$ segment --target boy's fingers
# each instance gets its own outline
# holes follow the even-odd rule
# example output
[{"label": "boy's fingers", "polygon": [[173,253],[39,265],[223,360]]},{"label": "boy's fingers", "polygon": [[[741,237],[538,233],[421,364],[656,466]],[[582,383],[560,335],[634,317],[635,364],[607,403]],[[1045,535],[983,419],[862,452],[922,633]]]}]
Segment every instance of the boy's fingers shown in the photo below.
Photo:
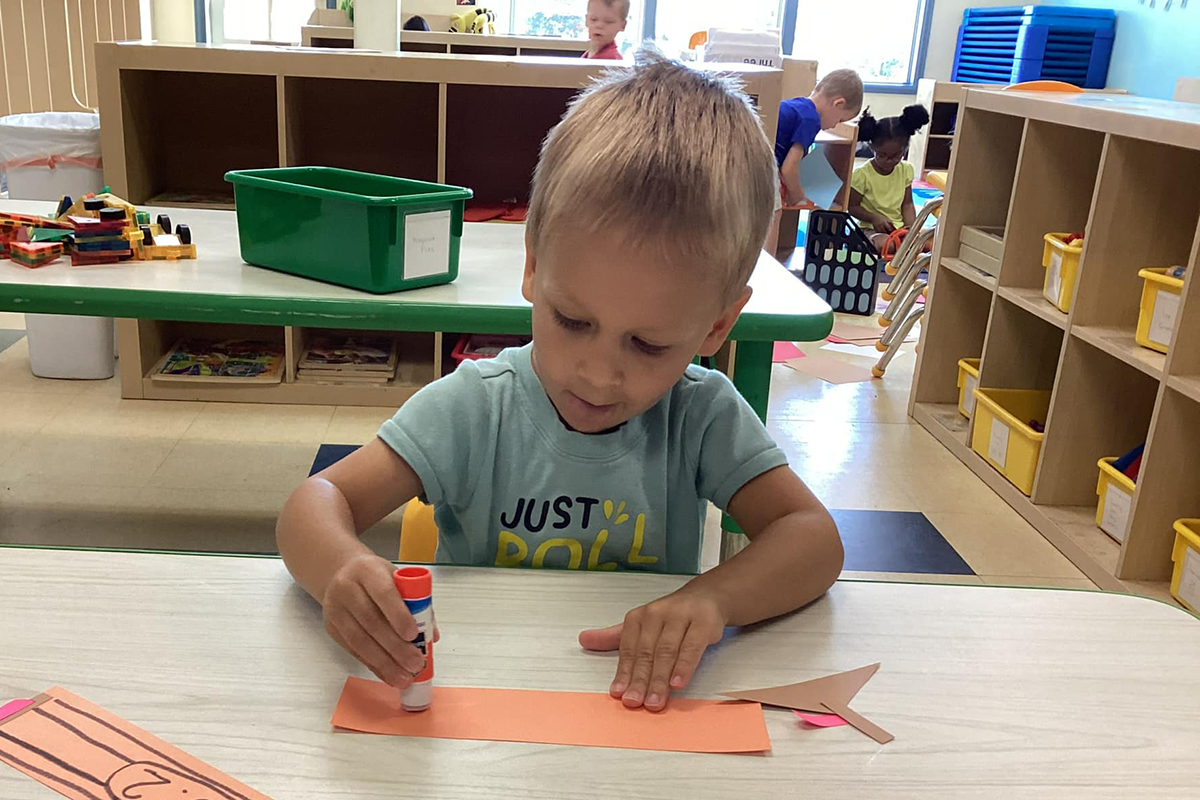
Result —
[{"label": "boy's fingers", "polygon": [[381,580],[373,573],[362,585],[370,599],[386,619],[391,628],[404,640],[410,642],[416,638],[418,631],[416,623],[400,596],[389,576],[386,581]]},{"label": "boy's fingers", "polygon": [[625,642],[628,637],[623,637],[621,652],[621,658],[626,659],[628,651],[632,661],[629,684],[622,697],[626,707],[636,708],[642,705],[647,692],[656,652],[656,647],[662,628],[662,622],[659,618],[644,621],[634,643],[627,649]]},{"label": "boy's fingers", "polygon": [[622,697],[630,683],[634,659],[634,652],[641,625],[635,619],[621,625],[622,631],[618,645],[619,657],[616,675],[610,687],[610,694],[615,697]]},{"label": "boy's fingers", "polygon": [[578,639],[580,645],[586,650],[597,652],[607,652],[617,650],[620,645],[624,623],[619,623],[606,628],[585,630],[580,633]]},{"label": "boy's fingers", "polygon": [[654,647],[653,665],[650,674],[647,692],[644,703],[645,707],[651,710],[660,710],[665,707],[669,692],[669,682],[674,673],[680,646],[688,629],[686,621],[672,621],[663,628]]},{"label": "boy's fingers", "polygon": [[395,663],[412,674],[420,671],[424,663],[424,656],[411,642],[403,640],[394,629],[364,588],[346,605],[358,624],[389,656]]},{"label": "boy's fingers", "polygon": [[682,689],[689,683],[709,643],[706,639],[700,626],[692,625],[688,630],[681,643],[670,683],[672,689]]},{"label": "boy's fingers", "polygon": [[404,689],[411,683],[412,676],[393,660],[349,613],[334,613],[327,621],[327,631],[336,641],[382,680],[395,688]]}]

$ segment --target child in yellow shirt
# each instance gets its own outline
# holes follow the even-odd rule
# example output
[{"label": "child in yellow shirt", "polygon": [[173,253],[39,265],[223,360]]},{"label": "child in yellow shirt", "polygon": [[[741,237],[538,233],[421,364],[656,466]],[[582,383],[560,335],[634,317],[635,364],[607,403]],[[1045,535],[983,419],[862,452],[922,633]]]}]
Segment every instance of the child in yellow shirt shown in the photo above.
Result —
[{"label": "child in yellow shirt", "polygon": [[929,113],[921,104],[905,107],[901,115],[877,120],[868,112],[864,113],[859,123],[860,139],[869,143],[875,157],[854,171],[852,175],[849,211],[860,223],[876,248],[880,248],[893,230],[910,227],[916,216],[911,190],[915,172],[911,163],[904,161],[911,136],[930,121]]}]

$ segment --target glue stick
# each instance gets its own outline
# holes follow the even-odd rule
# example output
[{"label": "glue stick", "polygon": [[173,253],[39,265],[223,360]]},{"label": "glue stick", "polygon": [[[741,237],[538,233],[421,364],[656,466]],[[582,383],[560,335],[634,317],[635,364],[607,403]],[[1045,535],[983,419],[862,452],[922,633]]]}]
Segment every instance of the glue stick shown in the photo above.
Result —
[{"label": "glue stick", "polygon": [[417,625],[418,633],[412,643],[425,655],[425,665],[421,672],[414,677],[414,682],[401,693],[401,707],[407,711],[422,711],[428,709],[432,701],[433,665],[433,642],[432,575],[429,569],[422,567],[403,567],[395,570],[393,578],[396,587]]}]

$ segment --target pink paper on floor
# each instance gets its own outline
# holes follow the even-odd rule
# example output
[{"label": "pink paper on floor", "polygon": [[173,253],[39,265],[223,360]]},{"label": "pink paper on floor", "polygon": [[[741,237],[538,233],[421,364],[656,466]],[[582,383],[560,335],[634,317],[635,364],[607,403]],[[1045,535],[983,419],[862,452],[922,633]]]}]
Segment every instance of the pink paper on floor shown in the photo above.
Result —
[{"label": "pink paper on floor", "polygon": [[821,379],[834,384],[841,384],[853,382],[871,381],[874,377],[869,369],[844,362],[840,360],[819,355],[814,355],[801,359],[792,359],[785,362],[787,366],[798,371]]},{"label": "pink paper on floor", "polygon": [[817,714],[794,711],[797,716],[810,725],[823,728],[844,726],[848,724],[843,718],[835,714]]},{"label": "pink paper on floor", "polygon": [[774,341],[772,363],[783,363],[793,358],[802,358],[806,355],[793,343],[788,341]]}]

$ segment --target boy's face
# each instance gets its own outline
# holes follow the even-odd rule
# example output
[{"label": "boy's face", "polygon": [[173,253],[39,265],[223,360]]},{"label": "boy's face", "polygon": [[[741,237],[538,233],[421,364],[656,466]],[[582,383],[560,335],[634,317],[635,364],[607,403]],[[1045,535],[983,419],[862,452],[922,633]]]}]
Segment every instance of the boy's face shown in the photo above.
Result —
[{"label": "boy's face", "polygon": [[839,124],[847,122],[855,118],[858,114],[858,110],[848,110],[845,98],[833,98],[820,105],[818,109],[822,130],[830,130]]},{"label": "boy's face", "polygon": [[592,0],[587,4],[586,23],[590,42],[595,46],[603,46],[615,40],[617,34],[625,29],[627,20],[621,16],[617,6],[610,6],[599,0]]},{"label": "boy's face", "polygon": [[716,279],[703,280],[677,267],[665,265],[646,251],[624,247],[616,235],[594,234],[552,237],[535,255],[528,241],[522,294],[532,305],[534,369],[556,410],[569,427],[583,433],[597,433],[617,426],[649,409],[675,384],[696,355],[713,355],[720,347],[750,294],[748,287],[734,303],[723,304]]}]

